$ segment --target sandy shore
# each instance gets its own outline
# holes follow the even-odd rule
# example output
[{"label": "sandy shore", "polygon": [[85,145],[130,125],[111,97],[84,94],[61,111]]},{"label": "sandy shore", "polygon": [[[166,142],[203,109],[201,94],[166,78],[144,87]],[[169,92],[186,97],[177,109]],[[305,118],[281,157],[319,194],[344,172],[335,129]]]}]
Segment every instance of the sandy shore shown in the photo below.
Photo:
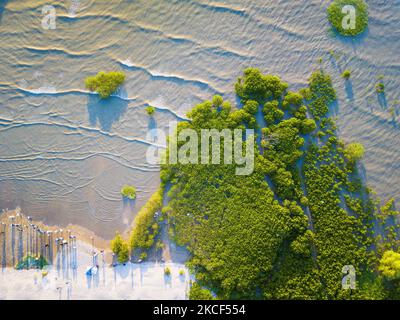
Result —
[{"label": "sandy shore", "polygon": [[[23,241],[19,242],[19,233],[14,228],[14,246],[11,245],[12,233],[10,217],[14,217],[14,223],[21,223],[26,226],[27,221],[20,209],[4,212],[0,216],[0,222],[6,223],[5,234],[0,236],[1,251],[0,299],[37,300],[46,300],[63,299],[71,300],[126,299],[169,299],[186,299],[190,281],[190,275],[184,264],[188,257],[186,250],[177,246],[169,240],[166,223],[162,225],[161,238],[165,244],[165,248],[160,255],[149,255],[149,261],[141,263],[129,263],[112,267],[112,254],[109,248],[109,242],[97,237],[93,233],[81,227],[72,225],[63,230],[64,237],[68,234],[68,228],[77,240],[75,245],[69,244],[66,249],[57,247],[53,238],[52,250],[53,262],[43,270],[17,270],[11,267],[27,254],[27,232],[23,232]],[[59,232],[60,228],[53,226],[48,226],[36,221],[31,222],[45,231]],[[87,269],[94,266],[98,268],[96,274],[87,275]],[[170,270],[172,275],[166,276],[164,272],[167,266]],[[18,253],[22,247],[22,254]]]},{"label": "sandy shore", "polygon": [[[99,268],[96,275],[86,276],[86,268],[92,264],[91,246],[83,242],[78,242],[78,263],[77,268],[73,268],[59,256],[54,265],[48,268],[48,274],[43,277],[40,270],[24,270],[20,271],[10,268],[3,268],[0,274],[0,299],[37,300],[55,300],[60,299],[65,300],[134,299],[143,299],[147,300],[158,299],[186,299],[186,293],[189,287],[190,276],[184,265],[173,263],[148,263],[134,264],[130,263],[116,267],[112,267],[102,261],[100,255],[98,261]],[[165,276],[164,271],[167,266],[171,271],[171,276]]]}]

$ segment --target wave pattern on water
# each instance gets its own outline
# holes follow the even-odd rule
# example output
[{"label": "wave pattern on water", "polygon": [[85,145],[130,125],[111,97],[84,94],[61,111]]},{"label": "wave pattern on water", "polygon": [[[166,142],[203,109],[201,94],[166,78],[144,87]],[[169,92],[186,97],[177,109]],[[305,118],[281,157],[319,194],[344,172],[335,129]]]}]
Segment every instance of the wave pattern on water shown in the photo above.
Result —
[{"label": "wave pattern on water", "polygon": [[[323,66],[333,77],[338,94],[337,112],[340,135],[346,141],[360,141],[366,146],[367,154],[364,163],[367,182],[386,200],[391,195],[400,200],[399,111],[392,115],[388,112],[394,101],[400,99],[398,93],[400,69],[398,55],[400,51],[399,2],[394,0],[383,0],[370,3],[371,18],[368,33],[353,40],[341,38],[331,32],[326,17],[327,0],[268,1],[258,0],[213,0],[169,1],[165,0],[109,1],[81,0],[72,13],[70,3],[59,0],[51,1],[57,11],[57,29],[44,31],[41,26],[41,7],[49,3],[43,0],[31,1],[2,1],[0,7],[0,208],[21,207],[35,217],[51,224],[80,224],[106,238],[112,237],[115,230],[124,231],[130,224],[134,215],[159,185],[159,168],[146,163],[145,154],[149,146],[163,147],[145,137],[148,131],[155,128],[167,131],[169,121],[187,120],[186,113],[194,105],[219,93],[234,102],[233,84],[244,68],[252,66],[280,76],[296,90],[306,85],[311,71],[318,67],[317,59],[323,57]],[[84,88],[84,78],[99,71],[123,70],[128,76],[122,90],[105,102]],[[135,184],[139,198],[133,203],[123,201],[118,190],[126,183]],[[379,97],[374,90],[378,74],[384,74],[386,94]],[[351,80],[345,85],[340,74],[346,69],[353,70]],[[149,105],[156,107],[156,114],[150,119],[144,109]]]}]

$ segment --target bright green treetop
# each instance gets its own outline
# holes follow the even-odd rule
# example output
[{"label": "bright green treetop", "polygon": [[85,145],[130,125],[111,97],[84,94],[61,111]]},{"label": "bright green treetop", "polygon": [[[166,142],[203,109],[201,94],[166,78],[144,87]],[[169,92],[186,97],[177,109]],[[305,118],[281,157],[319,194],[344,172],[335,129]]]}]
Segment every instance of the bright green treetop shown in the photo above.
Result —
[{"label": "bright green treetop", "polygon": [[121,192],[122,196],[126,197],[132,200],[134,200],[136,197],[136,190],[134,186],[126,185],[122,188]]},{"label": "bright green treetop", "polygon": [[190,300],[213,300],[213,297],[210,291],[201,287],[197,282],[194,282],[190,288],[189,297]]},{"label": "bright green treetop", "polygon": [[248,68],[244,70],[244,76],[238,79],[235,85],[235,89],[237,94],[243,101],[250,100],[255,100],[259,102],[265,102],[265,100],[271,97],[277,99],[281,97],[281,96],[288,87],[288,83],[282,82],[278,76],[270,75],[263,75],[259,69],[255,68]]},{"label": "bright green treetop", "polygon": [[222,105],[223,101],[223,100],[222,96],[218,95],[215,95],[212,100],[212,103],[214,107],[220,107]]},{"label": "bright green treetop", "polygon": [[385,252],[381,260],[380,261],[379,270],[383,275],[384,276],[389,279],[392,280],[400,278],[400,254],[396,252],[390,250]]},{"label": "bright green treetop", "polygon": [[[341,35],[348,36],[355,36],[364,32],[368,25],[368,6],[364,0],[334,0],[327,10],[329,20],[332,25]],[[355,25],[353,26],[351,25],[352,13],[346,9],[353,7],[355,10]]]},{"label": "bright green treetop", "polygon": [[145,108],[146,111],[149,116],[152,116],[155,112],[155,107],[151,106],[149,106]]},{"label": "bright green treetop", "polygon": [[351,162],[355,162],[359,160],[364,156],[365,150],[364,146],[362,144],[358,143],[352,143],[348,145],[347,144],[345,151],[346,158]]},{"label": "bright green treetop", "polygon": [[342,73],[342,77],[347,80],[351,77],[351,72],[350,70],[346,70]]},{"label": "bright green treetop", "polygon": [[117,232],[115,237],[111,242],[111,249],[113,253],[117,256],[117,259],[119,263],[126,263],[129,259],[129,247],[127,243],[122,239],[121,235]]},{"label": "bright green treetop", "polygon": [[120,85],[124,82],[126,77],[124,73],[120,72],[111,72],[107,73],[103,72],[99,72],[96,76],[87,77],[85,80],[85,84],[86,88],[90,90],[98,93],[102,99],[106,99],[117,90]]}]

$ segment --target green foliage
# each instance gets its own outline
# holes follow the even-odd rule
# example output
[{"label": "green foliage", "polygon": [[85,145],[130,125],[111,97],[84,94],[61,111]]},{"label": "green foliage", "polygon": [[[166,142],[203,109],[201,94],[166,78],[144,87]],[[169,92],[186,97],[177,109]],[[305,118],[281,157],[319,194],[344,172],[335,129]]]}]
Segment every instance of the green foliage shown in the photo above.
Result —
[{"label": "green foliage", "polygon": [[303,105],[304,106],[299,107],[295,113],[294,112],[294,117],[295,117],[300,120],[304,120],[307,119],[307,107]]},{"label": "green foliage", "polygon": [[121,195],[124,197],[128,198],[132,200],[136,199],[136,188],[134,186],[126,185],[121,189]]},{"label": "green foliage", "polygon": [[400,254],[396,252],[389,250],[391,251],[386,251],[380,261],[379,270],[382,274],[385,277],[390,280],[399,279],[400,277]]},{"label": "green foliage", "polygon": [[159,190],[153,194],[148,201],[140,210],[134,220],[134,226],[130,238],[130,244],[131,250],[139,249],[140,250],[145,250],[149,249],[153,246],[155,237],[156,237],[159,231],[159,226],[157,222],[156,212],[160,210],[162,205],[162,190]]},{"label": "green foliage", "polygon": [[115,237],[114,238],[111,242],[111,249],[114,254],[118,254],[121,251],[123,243],[123,240],[120,234],[120,233],[117,232]]},{"label": "green foliage", "polygon": [[149,116],[152,116],[155,112],[155,107],[151,106],[149,106],[145,108],[146,111]]},{"label": "green foliage", "polygon": [[[361,299],[372,296],[369,291],[370,285],[366,283],[368,277],[364,277],[373,267],[371,255],[368,251],[374,241],[371,235],[372,221],[374,216],[375,206],[352,195],[345,195],[346,204],[352,214],[348,214],[343,208],[341,197],[343,190],[343,185],[349,185],[348,181],[352,172],[346,165],[345,158],[357,159],[363,154],[364,150],[358,146],[350,147],[350,151],[344,151],[334,132],[335,126],[333,120],[328,118],[321,118],[320,127],[323,131],[321,137],[328,136],[328,140],[319,145],[311,144],[307,150],[303,169],[310,211],[313,221],[315,232],[314,242],[317,255],[317,263],[319,267],[319,276],[324,286],[324,296],[329,299]],[[335,94],[327,77],[319,73],[317,77],[321,80],[310,80],[310,87],[313,97],[321,101],[321,109],[326,111],[313,113],[324,117]],[[341,268],[345,265],[353,265],[356,269],[358,278],[364,279],[359,283],[359,289],[355,292],[341,290]],[[327,93],[328,97],[323,97],[323,92]],[[323,86],[315,84],[323,82]]]},{"label": "green foliage", "polygon": [[[341,35],[348,36],[355,36],[364,32],[368,26],[368,6],[364,0],[334,0],[328,8],[327,11],[329,20],[331,24]],[[356,18],[355,28],[344,28],[342,23],[346,16],[346,14],[342,12],[342,8],[347,5],[354,6],[355,10]]]},{"label": "green foliage", "polygon": [[247,100],[243,108],[247,113],[253,115],[257,113],[258,107],[258,103],[257,101]]},{"label": "green foliage", "polygon": [[[198,282],[191,287],[190,299],[212,298],[211,292],[202,287],[210,288],[220,299],[375,299],[385,297],[386,293],[383,283],[376,275],[378,261],[374,251],[376,244],[373,234],[373,220],[377,210],[376,205],[369,197],[370,191],[363,186],[353,166],[349,166],[349,157],[357,160],[360,156],[360,148],[348,149],[336,136],[336,126],[334,120],[326,117],[331,103],[337,98],[330,76],[321,71],[314,72],[310,79],[309,88],[299,94],[279,89],[275,94],[266,85],[271,76],[262,74],[256,69],[248,69],[243,78],[237,81],[236,90],[244,103],[243,109],[234,111],[228,102],[222,102],[221,108],[215,108],[212,102],[206,101],[194,107],[188,114],[191,121],[181,123],[176,131],[188,128],[198,131],[205,128],[231,129],[257,126],[254,115],[259,104],[264,106],[263,111],[268,127],[262,129],[261,151],[256,145],[255,170],[250,176],[237,176],[232,165],[187,165],[173,164],[161,165],[162,186],[171,183],[169,206],[162,211],[168,218],[174,240],[180,245],[186,245],[191,254],[188,266]],[[342,269],[344,265],[354,265],[357,273],[357,290],[342,290]],[[395,228],[387,231],[387,238],[392,245],[400,245],[395,236]],[[317,144],[309,134],[317,129],[320,139]],[[313,119],[307,119],[307,108],[303,103],[309,103],[309,109]]]},{"label": "green foliage", "polygon": [[[171,209],[168,214],[169,223],[173,230],[174,238],[178,244],[187,246],[192,255],[189,267],[196,272],[196,278],[210,288],[215,288],[219,297],[256,297],[255,287],[266,281],[279,247],[288,231],[289,225],[289,211],[274,201],[273,193],[267,185],[263,172],[265,167],[256,160],[255,171],[249,176],[236,176],[234,165],[192,165],[170,164],[162,166],[162,176],[173,184],[170,192],[171,198],[169,205]],[[214,109],[208,101],[195,106],[188,114],[192,121],[178,127],[178,132],[182,128],[190,128],[198,131],[204,128],[231,129],[242,127],[244,120],[247,124],[255,121],[254,116],[242,109],[226,113]]]},{"label": "green foliage", "polygon": [[347,80],[351,77],[351,71],[349,70],[345,70],[342,74],[342,78],[343,78]]},{"label": "green foliage", "polygon": [[384,93],[385,91],[385,87],[384,83],[380,82],[376,84],[376,92],[379,93]]},{"label": "green foliage", "polygon": [[396,199],[392,198],[386,204],[381,207],[381,211],[383,215],[389,216],[392,215],[396,215],[400,214],[398,211],[394,210],[394,204],[395,200]]},{"label": "green foliage", "polygon": [[237,83],[235,85],[235,89],[237,94],[243,101],[250,100],[254,100],[262,102],[270,98],[277,99],[281,97],[281,96],[288,87],[287,83],[281,82],[280,78],[276,76],[270,75],[263,75],[259,69],[253,68],[247,68],[244,72],[244,76],[238,79]]},{"label": "green foliage", "polygon": [[118,262],[121,263],[125,263],[129,261],[129,253],[130,255],[129,247],[128,243],[124,242],[123,241],[120,252],[118,254]]},{"label": "green foliage", "polygon": [[213,300],[213,298],[212,294],[209,290],[205,289],[204,289],[196,282],[194,282],[190,288],[189,297],[190,300]]},{"label": "green foliage", "polygon": [[212,100],[212,103],[214,107],[220,107],[222,105],[223,101],[223,100],[222,96],[218,95],[215,95]]},{"label": "green foliage", "polygon": [[284,117],[284,113],[283,111],[279,109],[279,102],[276,100],[275,100],[265,103],[263,110],[265,120],[268,125],[274,124],[275,122],[280,120]]},{"label": "green foliage", "polygon": [[45,268],[48,264],[47,260],[42,256],[41,255],[37,257],[31,255],[27,255],[20,262],[19,261],[15,267],[16,270],[33,269],[41,269]]},{"label": "green foliage", "polygon": [[291,251],[292,249],[295,254],[305,257],[310,257],[311,255],[311,250],[312,246],[314,243],[314,235],[312,231],[308,230],[305,233],[297,237],[291,244]]},{"label": "green foliage", "polygon": [[141,252],[139,256],[139,260],[143,261],[147,259],[147,255],[148,256],[146,252]]},{"label": "green foliage", "polygon": [[317,126],[314,120],[312,119],[306,119],[302,121],[301,126],[300,132],[303,134],[308,134],[314,131],[317,127]]},{"label": "green foliage", "polygon": [[307,206],[309,205],[309,201],[307,197],[303,196],[302,196],[300,200],[301,205],[303,206]]},{"label": "green foliage", "polygon": [[322,71],[315,71],[311,76],[309,83],[310,88],[311,92],[312,101],[310,104],[310,111],[314,118],[326,116],[329,110],[329,104],[335,100],[336,100],[336,93],[332,86],[331,77],[327,74]]},{"label": "green foliage", "polygon": [[96,76],[88,77],[85,80],[85,85],[88,90],[97,92],[102,99],[106,99],[117,90],[120,85],[125,81],[125,74],[121,72],[111,72],[107,73],[103,72],[99,72]]},{"label": "green foliage", "polygon": [[312,98],[312,93],[310,89],[308,88],[303,88],[299,90],[299,93],[302,95],[303,99],[307,100],[311,100]]},{"label": "green foliage", "polygon": [[285,96],[282,103],[282,107],[284,110],[288,110],[293,114],[295,113],[302,104],[303,102],[303,97],[301,94],[289,91]]},{"label": "green foliage", "polygon": [[304,139],[299,136],[299,128],[303,125],[301,120],[294,118],[286,120],[282,121],[276,125],[272,125],[262,130],[264,137],[269,140],[267,144],[268,148],[268,154],[264,155],[271,161],[276,161],[278,160],[288,166],[294,163],[303,153],[299,150],[304,144]]},{"label": "green foliage", "polygon": [[126,263],[129,259],[129,247],[127,243],[122,239],[121,235],[117,232],[115,237],[114,238],[111,242],[111,249],[112,251],[116,256],[119,263]]},{"label": "green foliage", "polygon": [[345,149],[345,155],[348,161],[353,163],[363,158],[363,157],[365,153],[365,149],[363,145],[359,143],[352,143],[348,145],[347,145]]}]

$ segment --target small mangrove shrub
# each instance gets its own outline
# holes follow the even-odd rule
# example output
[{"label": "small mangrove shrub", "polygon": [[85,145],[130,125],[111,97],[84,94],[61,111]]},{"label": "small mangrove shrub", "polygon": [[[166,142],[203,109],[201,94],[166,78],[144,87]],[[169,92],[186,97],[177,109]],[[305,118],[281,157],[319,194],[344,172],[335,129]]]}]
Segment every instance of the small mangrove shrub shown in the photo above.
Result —
[{"label": "small mangrove shrub", "polygon": [[117,232],[115,237],[111,242],[111,248],[112,252],[116,255],[118,263],[126,263],[129,259],[129,247],[127,243],[122,239],[121,235]]},{"label": "small mangrove shrub", "polygon": [[130,246],[132,250],[148,250],[153,246],[155,238],[159,231],[158,217],[156,215],[157,211],[161,209],[162,203],[162,190],[160,189],[152,195],[148,201],[140,210],[134,220],[134,226],[130,238]]},{"label": "small mangrove shrub", "polygon": [[328,8],[327,10],[328,18],[330,22],[334,29],[338,31],[341,35],[346,36],[355,36],[360,34],[364,32],[368,25],[368,6],[364,0],[334,0]]},{"label": "small mangrove shrub", "polygon": [[110,72],[108,73],[104,72],[100,72],[95,76],[87,77],[85,81],[85,85],[87,89],[93,92],[97,92],[103,100],[111,96],[110,95],[116,92],[120,85],[125,81],[126,77],[124,73],[120,72]]},{"label": "small mangrove shrub", "polygon": [[48,265],[48,263],[46,259],[42,256],[37,257],[29,255],[28,255],[21,260],[15,267],[15,269],[19,270],[28,269],[42,269]]},{"label": "small mangrove shrub", "polygon": [[363,157],[365,153],[365,149],[363,145],[359,143],[352,143],[348,145],[347,145],[345,149],[345,155],[347,159],[351,162],[355,162],[359,160]]},{"label": "small mangrove shrub", "polygon": [[155,112],[155,107],[151,106],[149,106],[145,108],[146,111],[149,116],[152,116]]},{"label": "small mangrove shrub", "polygon": [[136,199],[136,190],[134,186],[129,185],[125,185],[121,190],[121,195],[124,197],[128,198],[132,200]]},{"label": "small mangrove shrub", "polygon": [[351,71],[349,70],[345,70],[342,74],[342,78],[343,78],[347,80],[351,77]]}]

